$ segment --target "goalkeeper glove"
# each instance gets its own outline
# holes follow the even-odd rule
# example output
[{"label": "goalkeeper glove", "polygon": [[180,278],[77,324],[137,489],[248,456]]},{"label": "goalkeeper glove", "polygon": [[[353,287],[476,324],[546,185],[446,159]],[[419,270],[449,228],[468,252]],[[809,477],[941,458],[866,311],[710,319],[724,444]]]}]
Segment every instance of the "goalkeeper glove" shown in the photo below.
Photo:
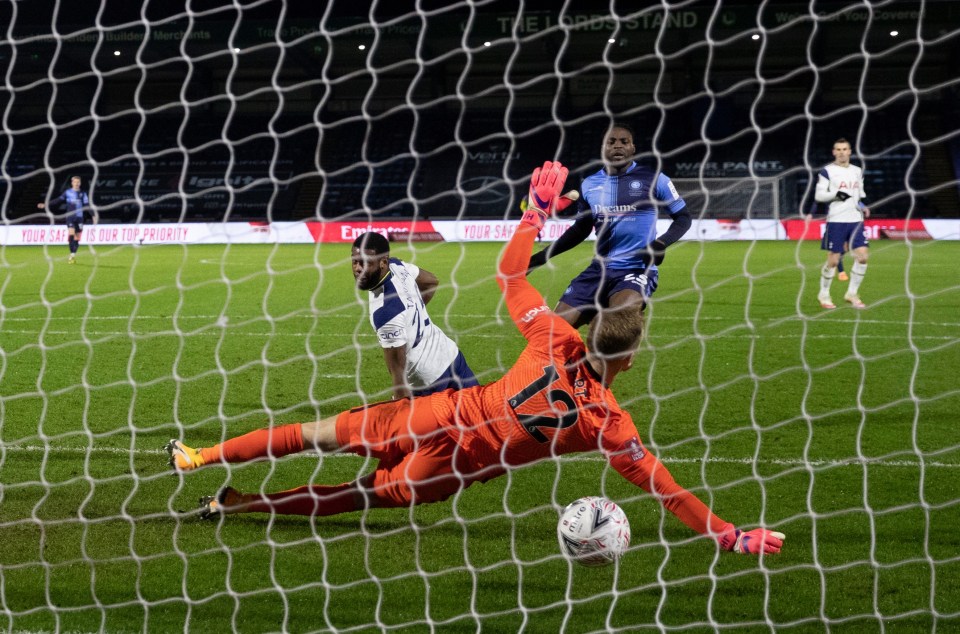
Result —
[{"label": "goalkeeper glove", "polygon": [[[579,199],[580,196],[578,190],[570,190],[562,195],[557,199],[555,211],[556,213],[560,213],[564,211],[572,204]],[[529,200],[525,195],[520,202],[520,208],[521,212],[527,211],[529,207]]]},{"label": "goalkeeper glove", "polygon": [[762,528],[757,528],[750,531],[743,531],[735,528],[732,524],[728,524],[726,529],[718,537],[718,541],[722,549],[741,554],[776,554],[780,552],[785,538],[785,534]]},{"label": "goalkeeper glove", "polygon": [[835,196],[835,200],[840,201],[845,201],[851,197],[848,193],[842,191],[838,191]]},{"label": "goalkeeper glove", "polygon": [[657,239],[650,243],[641,251],[640,256],[641,261],[648,267],[652,262],[655,265],[660,265],[664,259],[666,246],[661,240]]},{"label": "goalkeeper glove", "polygon": [[558,162],[546,161],[542,167],[536,168],[532,174],[528,197],[528,207],[521,218],[521,222],[541,229],[547,216],[557,208],[557,198],[562,190],[569,170]]}]

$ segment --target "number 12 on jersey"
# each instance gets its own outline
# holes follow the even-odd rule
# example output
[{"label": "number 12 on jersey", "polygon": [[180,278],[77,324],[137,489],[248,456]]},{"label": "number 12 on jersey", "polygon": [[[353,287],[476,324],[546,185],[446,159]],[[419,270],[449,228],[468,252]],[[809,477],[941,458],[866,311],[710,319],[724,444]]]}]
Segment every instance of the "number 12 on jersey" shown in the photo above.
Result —
[{"label": "number 12 on jersey", "polygon": [[[526,431],[536,440],[541,443],[549,442],[549,438],[541,431],[540,427],[551,428],[561,430],[576,424],[579,418],[579,412],[572,396],[567,392],[561,389],[554,389],[545,393],[546,407],[539,411],[561,414],[557,416],[543,414],[522,414],[516,410],[544,391],[560,376],[554,364],[543,368],[543,375],[509,399],[508,403],[515,413],[519,421]],[[558,402],[566,406],[566,412],[556,406]]]}]

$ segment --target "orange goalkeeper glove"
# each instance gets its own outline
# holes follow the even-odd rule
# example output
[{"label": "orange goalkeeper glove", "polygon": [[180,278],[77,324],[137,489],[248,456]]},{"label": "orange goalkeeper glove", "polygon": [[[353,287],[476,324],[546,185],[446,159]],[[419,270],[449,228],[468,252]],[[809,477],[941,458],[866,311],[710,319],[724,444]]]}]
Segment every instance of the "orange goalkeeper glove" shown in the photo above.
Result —
[{"label": "orange goalkeeper glove", "polygon": [[[559,197],[557,200],[555,212],[560,213],[566,210],[566,209],[580,198],[580,193],[576,190],[570,190]],[[525,212],[529,207],[529,203],[528,199],[525,195],[520,202],[520,208],[521,212]]]},{"label": "orange goalkeeper glove", "polygon": [[557,199],[564,186],[568,173],[568,169],[558,162],[546,161],[542,167],[536,168],[532,174],[528,197],[528,207],[520,221],[541,230],[546,219],[557,207]]},{"label": "orange goalkeeper glove", "polygon": [[727,524],[728,528],[716,538],[722,549],[741,554],[776,554],[780,552],[785,538],[785,534],[762,528],[757,528],[750,531],[742,531],[731,524]]}]

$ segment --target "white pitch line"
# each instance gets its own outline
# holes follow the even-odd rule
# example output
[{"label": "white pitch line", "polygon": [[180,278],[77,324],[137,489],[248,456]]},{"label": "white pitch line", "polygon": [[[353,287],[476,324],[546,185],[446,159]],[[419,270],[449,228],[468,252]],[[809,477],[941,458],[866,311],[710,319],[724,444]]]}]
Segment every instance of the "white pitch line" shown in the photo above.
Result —
[{"label": "white pitch line", "polygon": [[[247,323],[259,320],[267,321],[268,317],[264,313],[241,316],[219,315],[140,315],[75,316],[1,317],[2,322],[31,322],[68,321],[72,322],[109,321],[178,320],[176,321],[197,320],[215,322],[226,317],[228,326],[231,323]],[[838,319],[821,317],[815,320],[820,323],[843,324],[911,325],[921,327],[960,327],[960,322],[942,322],[866,319]],[[313,312],[297,311],[293,313],[269,316],[269,320],[276,322],[299,318],[307,319],[364,316],[353,312]],[[650,323],[677,321],[725,322],[746,325],[746,319],[711,316],[654,316],[650,318]],[[453,313],[447,315],[441,312],[444,317],[460,319],[485,319],[492,323],[496,321],[497,315]],[[774,322],[778,326],[786,325],[788,316],[767,320],[751,320],[758,327],[764,327]],[[504,315],[502,321],[509,322],[509,317]],[[803,318],[799,314],[792,317]]]},{"label": "white pitch line", "polygon": [[[76,337],[133,337],[141,339],[163,336],[182,336],[187,338],[199,336],[260,337],[320,337],[341,339],[346,335],[358,338],[372,338],[376,336],[370,333],[304,332],[251,332],[221,331],[218,326],[214,331],[189,332],[167,331],[134,332],[130,331],[112,331],[44,330],[42,334]],[[731,338],[764,340],[777,339],[830,340],[837,339],[848,340],[853,335],[841,333],[813,334],[791,334],[771,335],[748,333],[717,333],[719,334],[685,335],[651,334],[647,336],[647,340],[666,341],[673,342],[687,340]],[[901,338],[913,340],[951,341],[960,339],[960,335],[926,335],[912,334]],[[460,339],[479,338],[504,339],[518,334],[510,331],[494,334],[462,333],[458,335]],[[892,336],[880,334],[874,335],[856,334],[856,340],[878,339],[890,340]],[[40,331],[32,330],[18,330],[4,329],[5,334],[37,335]]]},{"label": "white pitch line", "polygon": [[[668,464],[724,464],[829,467],[856,466],[913,467],[923,467],[953,469],[960,468],[960,463],[951,463],[931,460],[881,459],[864,458],[834,459],[764,459],[721,457],[698,458],[694,457],[682,458],[660,457],[661,462]],[[132,449],[112,447],[97,447],[93,448],[68,446],[7,445],[0,452],[55,454],[107,454],[151,456],[156,455],[167,455],[164,449]],[[566,460],[607,462],[604,457],[594,454],[574,454],[562,457]],[[283,459],[317,459],[321,456],[315,453],[306,452],[290,456]],[[332,453],[323,456],[324,459],[333,458],[362,458],[352,454]]]}]

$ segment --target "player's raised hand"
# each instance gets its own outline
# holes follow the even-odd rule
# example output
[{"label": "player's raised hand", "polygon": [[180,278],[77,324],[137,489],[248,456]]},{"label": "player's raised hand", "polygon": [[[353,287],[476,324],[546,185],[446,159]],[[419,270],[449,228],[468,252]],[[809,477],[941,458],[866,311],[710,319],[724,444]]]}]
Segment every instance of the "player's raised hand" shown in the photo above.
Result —
[{"label": "player's raised hand", "polygon": [[[562,212],[579,199],[581,194],[576,190],[571,190],[558,197],[556,205],[556,212]],[[520,202],[520,208],[521,212],[526,212],[529,206],[529,200],[527,196],[524,196]]]},{"label": "player's raised hand", "polygon": [[535,169],[531,178],[528,200],[530,206],[548,214],[552,213],[557,207],[557,199],[562,191],[568,174],[568,169],[558,162],[546,161],[543,166]]},{"label": "player's raised hand", "polygon": [[527,200],[527,208],[521,219],[521,223],[528,224],[534,227],[539,231],[543,226],[546,218],[558,208],[557,200],[564,186],[568,173],[568,169],[558,162],[546,161],[543,166],[535,169],[532,175]]},{"label": "player's raised hand", "polygon": [[761,553],[768,554],[778,554],[781,550],[785,537],[783,533],[773,531],[760,527],[747,532],[732,528],[720,535],[718,540],[722,548],[741,554],[757,555]]},{"label": "player's raised hand", "polygon": [[555,211],[558,212],[562,212],[579,199],[580,195],[578,191],[574,189],[565,193],[558,198]]}]

